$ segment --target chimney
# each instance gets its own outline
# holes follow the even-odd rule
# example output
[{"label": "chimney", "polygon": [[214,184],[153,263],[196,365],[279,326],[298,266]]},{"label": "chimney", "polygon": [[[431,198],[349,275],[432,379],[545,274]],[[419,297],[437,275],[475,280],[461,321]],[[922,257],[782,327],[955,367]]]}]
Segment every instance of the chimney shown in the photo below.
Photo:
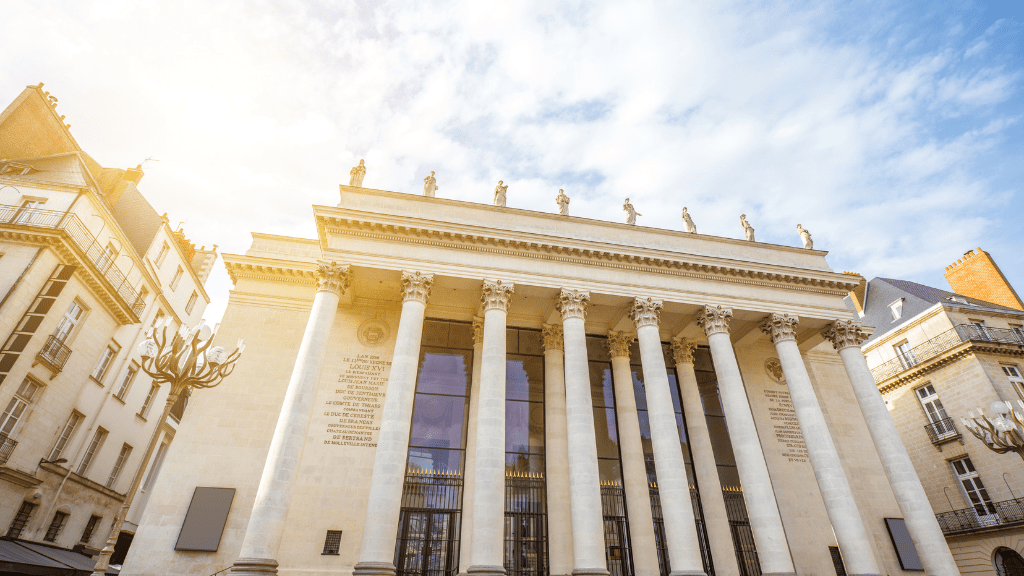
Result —
[{"label": "chimney", "polygon": [[126,169],[123,178],[134,183],[134,184],[138,185],[144,175],[141,163],[134,168]]},{"label": "chimney", "polygon": [[953,291],[958,294],[1020,310],[1024,310],[1024,304],[989,254],[978,247],[976,252],[970,249],[960,259],[945,268],[945,277]]},{"label": "chimney", "polygon": [[217,258],[217,245],[213,245],[212,250],[207,250],[204,246],[197,250],[191,261],[191,265],[197,276],[201,284],[204,285],[208,277]]}]

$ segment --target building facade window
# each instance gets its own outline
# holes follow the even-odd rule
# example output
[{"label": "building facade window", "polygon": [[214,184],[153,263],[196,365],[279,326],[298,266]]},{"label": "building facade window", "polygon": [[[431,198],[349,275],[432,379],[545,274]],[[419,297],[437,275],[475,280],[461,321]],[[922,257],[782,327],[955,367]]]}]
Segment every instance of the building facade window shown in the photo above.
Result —
[{"label": "building facade window", "polygon": [[927,384],[914,390],[925,412],[927,418],[935,430],[936,436],[940,438],[957,434],[957,432],[950,418],[948,416],[932,384]]},{"label": "building facade window", "polygon": [[40,387],[27,377],[9,402],[6,409],[0,418],[0,433],[9,436],[13,434],[15,428],[29,406],[35,398]]},{"label": "building facade window", "polygon": [[47,459],[51,461],[57,460],[61,455],[68,442],[75,432],[83,417],[79,412],[73,411],[61,433],[48,458]]},{"label": "building facade window", "polygon": [[77,473],[82,476],[84,476],[88,470],[95,455],[101,449],[108,432],[101,427],[96,431],[84,457],[78,468]]},{"label": "building facade window", "polygon": [[80,540],[80,543],[88,545],[91,540],[96,527],[101,518],[100,516],[95,515],[91,515],[84,530]]},{"label": "building facade window", "polygon": [[903,314],[903,304],[904,300],[902,298],[894,302],[889,305],[889,308],[893,317],[893,321],[901,319]]},{"label": "building facade window", "polygon": [[114,343],[109,344],[101,355],[91,376],[96,380],[102,382],[102,380],[106,374],[113,360],[116,356],[120,348]]},{"label": "building facade window", "polygon": [[324,547],[322,555],[340,555],[340,546],[342,531],[338,530],[328,530],[326,535]]},{"label": "building facade window", "polygon": [[63,528],[69,516],[67,512],[56,511],[50,525],[44,537],[44,541],[50,542],[54,542]]},{"label": "building facade window", "polygon": [[156,327],[159,326],[166,316],[162,310],[158,310],[154,318],[153,322],[152,327]]},{"label": "building facade window", "polygon": [[193,291],[187,304],[185,308],[186,314],[191,314],[194,307],[197,301],[198,297],[198,292]]},{"label": "building facade window", "polygon": [[183,275],[183,269],[180,265],[176,271],[171,281],[169,286],[172,291],[176,289]]},{"label": "building facade window", "polygon": [[906,369],[918,364],[916,357],[907,340],[904,340],[894,346],[897,357],[900,359],[902,366]]},{"label": "building facade window", "polygon": [[133,382],[139,370],[139,365],[133,362],[128,368],[120,383],[120,385],[115,395],[116,398],[123,401]]},{"label": "building facade window", "polygon": [[30,518],[32,513],[36,507],[36,504],[25,501],[22,504],[11,523],[7,532],[6,537],[11,538],[19,538]]},{"label": "building facade window", "polygon": [[118,250],[113,243],[108,243],[106,247],[97,262],[97,265],[102,271],[106,271],[114,262],[118,254]]},{"label": "building facade window", "polygon": [[65,343],[84,315],[84,310],[82,306],[78,301],[73,301],[58,325],[53,335],[58,341]]},{"label": "building facade window", "polygon": [[981,522],[991,519],[995,522],[993,517],[996,513],[996,509],[969,456],[951,461],[951,465],[967,502],[973,507],[976,514]]},{"label": "building facade window", "polygon": [[161,267],[166,257],[169,252],[169,246],[167,242],[163,242],[162,246],[155,261],[155,264],[157,268]]},{"label": "building facade window", "polygon": [[1010,382],[1016,392],[1021,399],[1024,400],[1024,379],[1017,365],[1002,365],[1001,368],[1004,374]]},{"label": "building facade window", "polygon": [[113,488],[117,481],[127,459],[128,459],[133,447],[126,443],[122,446],[117,459],[106,484],[106,488]]},{"label": "building facade window", "polygon": [[14,220],[14,224],[30,224],[37,211],[41,208],[45,201],[40,199],[28,199],[23,201]]},{"label": "building facade window", "polygon": [[138,414],[143,418],[147,418],[153,400],[159,387],[156,383],[152,384],[149,392]]}]

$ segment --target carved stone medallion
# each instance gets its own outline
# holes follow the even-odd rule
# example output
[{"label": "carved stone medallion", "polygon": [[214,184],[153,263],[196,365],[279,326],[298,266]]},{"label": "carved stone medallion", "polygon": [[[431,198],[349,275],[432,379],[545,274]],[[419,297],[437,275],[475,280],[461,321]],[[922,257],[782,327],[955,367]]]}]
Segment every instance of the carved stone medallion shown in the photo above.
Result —
[{"label": "carved stone medallion", "polygon": [[782,366],[780,360],[777,358],[767,358],[764,364],[765,370],[767,374],[774,382],[782,384],[786,382]]},{"label": "carved stone medallion", "polygon": [[357,330],[357,338],[362,345],[368,347],[375,347],[383,344],[388,341],[390,334],[390,326],[385,322],[378,319],[369,319],[361,323]]}]

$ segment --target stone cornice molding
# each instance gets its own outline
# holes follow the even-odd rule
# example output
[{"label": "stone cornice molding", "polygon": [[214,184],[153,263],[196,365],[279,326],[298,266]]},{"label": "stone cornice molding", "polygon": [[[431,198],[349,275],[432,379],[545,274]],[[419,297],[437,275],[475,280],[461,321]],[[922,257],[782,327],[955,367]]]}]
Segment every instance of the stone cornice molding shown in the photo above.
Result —
[{"label": "stone cornice molding", "polygon": [[426,304],[429,297],[433,282],[433,274],[423,274],[417,271],[410,272],[406,271],[402,271],[401,276],[401,290],[403,297],[403,302],[412,300]]},{"label": "stone cornice molding", "polygon": [[481,298],[484,312],[491,310],[500,310],[507,313],[514,290],[514,284],[503,282],[500,280],[484,280]]},{"label": "stone cornice molding", "polygon": [[837,320],[822,329],[820,333],[824,338],[832,343],[837,352],[849,347],[860,347],[863,342],[870,336],[863,328],[862,323],[849,320]]},{"label": "stone cornice molding", "polygon": [[480,317],[473,317],[472,321],[472,325],[474,334],[474,344],[482,344],[484,337],[484,319]]},{"label": "stone cornice molding", "polygon": [[564,351],[564,340],[563,327],[556,325],[542,324],[542,331],[543,345],[545,352],[552,351]]},{"label": "stone cornice molding", "polygon": [[1024,346],[973,341],[968,341],[948,350],[942,354],[924,361],[905,371],[881,381],[877,382],[880,392],[884,394],[920,379],[940,368],[965,358],[975,356],[979,353],[1000,354],[1024,359]]},{"label": "stone cornice molding", "polygon": [[343,295],[348,288],[351,282],[350,273],[350,267],[346,265],[340,265],[332,261],[330,262],[318,262],[314,273],[317,284],[317,292],[325,291],[336,293],[339,297]]},{"label": "stone cornice molding", "polygon": [[733,313],[732,309],[721,306],[716,306],[706,305],[699,314],[696,322],[698,326],[704,330],[705,334],[709,337],[714,334],[721,333],[729,334],[729,321],[731,320]]},{"label": "stone cornice molding", "polygon": [[697,347],[696,343],[686,338],[677,337],[672,339],[671,343],[674,360],[676,364],[694,364],[694,353]]},{"label": "stone cornice molding", "polygon": [[645,298],[636,297],[634,300],[627,313],[637,329],[648,326],[658,327],[660,320],[660,312],[663,306],[663,302],[659,300],[655,300],[651,298]]},{"label": "stone cornice molding", "polygon": [[251,279],[265,281],[271,281],[311,285],[315,284],[314,264],[305,262],[273,259],[229,254],[221,254],[225,268],[233,284],[237,285],[239,279]]},{"label": "stone cornice molding", "polygon": [[770,313],[762,322],[759,327],[761,331],[769,335],[773,344],[777,344],[786,341],[796,341],[796,328],[799,322],[799,318],[795,315],[782,313]]},{"label": "stone cornice molding", "polygon": [[630,354],[629,351],[631,345],[636,339],[635,335],[627,333],[608,331],[607,344],[611,358],[624,357],[628,359]]},{"label": "stone cornice molding", "polygon": [[590,296],[589,292],[567,289],[563,288],[556,302],[556,308],[562,316],[563,321],[573,318],[585,320],[586,310],[589,304]]}]

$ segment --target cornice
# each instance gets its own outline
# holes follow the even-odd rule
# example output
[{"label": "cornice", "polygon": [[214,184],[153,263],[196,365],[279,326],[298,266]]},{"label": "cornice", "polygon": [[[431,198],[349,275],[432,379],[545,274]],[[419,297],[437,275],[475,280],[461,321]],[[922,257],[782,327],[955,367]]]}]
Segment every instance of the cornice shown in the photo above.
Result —
[{"label": "cornice", "polygon": [[327,252],[327,234],[422,245],[593,266],[809,292],[835,296],[844,296],[859,284],[849,280],[850,276],[822,270],[812,270],[747,262],[726,258],[692,255],[654,249],[645,249],[599,242],[588,242],[524,232],[507,232],[508,236],[499,236],[494,229],[462,224],[443,223],[447,229],[439,229],[438,222],[410,217],[386,215],[341,208],[329,208],[335,215],[316,214],[316,220],[321,246]]},{"label": "cornice", "polygon": [[315,272],[316,268],[316,262],[303,262],[292,260],[284,260],[222,253],[221,257],[232,283],[236,285],[240,278],[300,284],[312,286],[316,284]]}]

